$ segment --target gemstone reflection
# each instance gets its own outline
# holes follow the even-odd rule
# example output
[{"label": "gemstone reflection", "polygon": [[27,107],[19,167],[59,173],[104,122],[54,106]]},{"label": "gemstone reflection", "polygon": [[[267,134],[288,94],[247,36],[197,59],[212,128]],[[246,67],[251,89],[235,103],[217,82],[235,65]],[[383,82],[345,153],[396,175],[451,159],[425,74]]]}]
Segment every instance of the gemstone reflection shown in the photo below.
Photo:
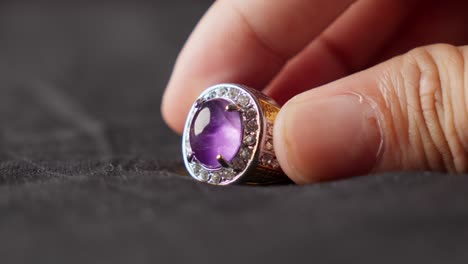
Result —
[{"label": "gemstone reflection", "polygon": [[190,129],[190,144],[195,158],[204,165],[209,168],[214,169],[221,167],[215,156],[222,155],[225,160],[229,162],[235,157],[242,143],[242,135],[243,133],[241,113],[237,111],[226,111],[226,106],[232,102],[222,99],[214,99],[203,103],[195,114]]}]

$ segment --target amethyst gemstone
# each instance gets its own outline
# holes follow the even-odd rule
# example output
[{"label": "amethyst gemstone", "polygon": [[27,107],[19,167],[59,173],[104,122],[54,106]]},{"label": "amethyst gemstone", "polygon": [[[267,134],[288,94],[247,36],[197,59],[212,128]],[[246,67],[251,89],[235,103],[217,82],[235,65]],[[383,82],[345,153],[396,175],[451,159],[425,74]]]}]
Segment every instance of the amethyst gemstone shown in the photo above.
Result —
[{"label": "amethyst gemstone", "polygon": [[214,99],[203,103],[195,114],[190,129],[190,144],[195,158],[204,165],[209,168],[213,169],[221,167],[216,158],[217,155],[222,155],[225,160],[229,162],[233,159],[239,150],[242,140],[242,121],[241,113],[237,111],[227,111],[226,106],[232,103],[223,99]]}]

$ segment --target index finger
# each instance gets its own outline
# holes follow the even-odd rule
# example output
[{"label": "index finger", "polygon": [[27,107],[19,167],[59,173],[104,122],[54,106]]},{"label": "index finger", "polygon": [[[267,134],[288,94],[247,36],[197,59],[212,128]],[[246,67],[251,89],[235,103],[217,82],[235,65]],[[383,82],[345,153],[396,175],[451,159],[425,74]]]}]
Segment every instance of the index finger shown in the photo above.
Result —
[{"label": "index finger", "polygon": [[185,118],[193,101],[203,89],[216,83],[227,82],[242,83],[262,90],[289,59],[299,52],[351,4],[354,0],[252,0],[221,0],[215,2],[196,28],[180,54],[163,98],[162,111],[164,117],[169,126],[177,132],[181,132]]}]

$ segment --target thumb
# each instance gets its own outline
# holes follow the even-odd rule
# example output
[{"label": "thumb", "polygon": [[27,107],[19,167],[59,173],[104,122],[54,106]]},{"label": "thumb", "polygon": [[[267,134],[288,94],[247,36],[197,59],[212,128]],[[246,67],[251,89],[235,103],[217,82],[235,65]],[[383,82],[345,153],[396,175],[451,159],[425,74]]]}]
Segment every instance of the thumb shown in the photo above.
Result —
[{"label": "thumb", "polygon": [[277,157],[285,173],[298,183],[307,183],[361,175],[371,172],[398,170],[429,170],[462,173],[468,171],[468,69],[464,68],[468,55],[468,47],[457,47],[440,44],[415,49],[404,55],[397,57],[367,70],[315,89],[299,94],[288,102],[281,110],[275,123],[274,140]]}]

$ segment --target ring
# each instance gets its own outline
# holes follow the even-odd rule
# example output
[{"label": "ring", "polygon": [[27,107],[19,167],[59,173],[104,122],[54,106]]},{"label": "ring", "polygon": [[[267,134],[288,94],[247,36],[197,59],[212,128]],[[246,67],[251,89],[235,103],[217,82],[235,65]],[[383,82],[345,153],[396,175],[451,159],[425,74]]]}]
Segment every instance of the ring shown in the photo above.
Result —
[{"label": "ring", "polygon": [[183,135],[182,147],[184,163],[190,175],[198,181],[214,185],[228,185],[233,183],[256,184],[274,184],[291,182],[281,169],[276,157],[273,145],[273,125],[280,108],[277,103],[257,90],[242,85],[232,84],[218,84],[207,89],[197,98],[188,115]]}]

